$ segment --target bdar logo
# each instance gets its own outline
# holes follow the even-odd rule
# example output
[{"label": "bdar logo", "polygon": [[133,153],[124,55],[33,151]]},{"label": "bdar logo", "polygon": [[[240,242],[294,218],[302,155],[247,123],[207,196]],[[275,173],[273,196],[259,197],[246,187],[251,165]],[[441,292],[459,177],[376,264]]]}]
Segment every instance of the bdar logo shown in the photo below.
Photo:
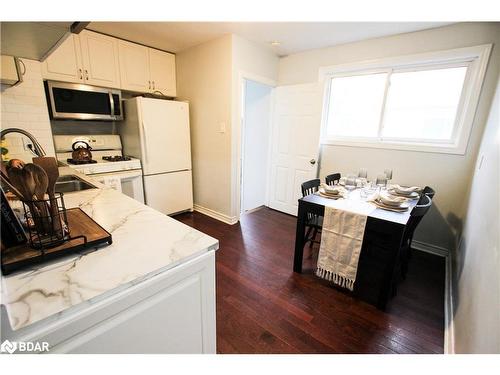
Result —
[{"label": "bdar logo", "polygon": [[15,342],[10,342],[9,340],[5,340],[1,345],[0,347],[0,351],[5,353],[6,352],[7,352],[11,354],[15,352],[17,348],[17,343]]}]

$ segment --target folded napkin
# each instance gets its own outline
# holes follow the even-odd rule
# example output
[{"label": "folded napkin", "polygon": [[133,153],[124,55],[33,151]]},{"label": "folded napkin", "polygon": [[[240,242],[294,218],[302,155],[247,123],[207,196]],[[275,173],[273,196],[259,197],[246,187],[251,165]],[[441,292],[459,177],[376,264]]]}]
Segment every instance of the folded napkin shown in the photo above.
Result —
[{"label": "folded napkin", "polygon": [[404,194],[410,194],[414,192],[420,193],[418,192],[422,191],[422,188],[417,186],[407,187],[403,187],[397,184],[394,184],[392,187],[396,192]]},{"label": "folded napkin", "polygon": [[321,186],[326,194],[340,195],[344,193],[345,192],[345,188],[342,187],[337,185],[332,186],[324,183],[322,183]]},{"label": "folded napkin", "polygon": [[408,201],[406,198],[402,197],[392,196],[384,194],[380,194],[374,199],[377,199],[384,204],[390,206],[399,206],[403,203],[407,202]]},{"label": "folded napkin", "polygon": [[323,223],[320,248],[318,256],[316,275],[335,284],[353,291],[358,265],[367,218],[367,215],[326,206]]}]

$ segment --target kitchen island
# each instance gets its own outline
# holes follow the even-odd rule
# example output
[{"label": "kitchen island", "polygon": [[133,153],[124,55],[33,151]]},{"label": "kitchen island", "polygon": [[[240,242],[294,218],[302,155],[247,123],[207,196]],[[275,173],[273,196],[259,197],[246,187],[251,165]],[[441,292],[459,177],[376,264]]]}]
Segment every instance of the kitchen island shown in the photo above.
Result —
[{"label": "kitchen island", "polygon": [[[113,238],[113,244],[97,249],[90,249],[2,277],[1,340],[48,342],[52,353],[215,353],[215,251],[219,248],[217,240],[152,209],[114,190],[91,181],[98,188],[64,194],[66,208],[79,207],[110,233]],[[76,174],[71,168],[60,168],[60,174]]]}]

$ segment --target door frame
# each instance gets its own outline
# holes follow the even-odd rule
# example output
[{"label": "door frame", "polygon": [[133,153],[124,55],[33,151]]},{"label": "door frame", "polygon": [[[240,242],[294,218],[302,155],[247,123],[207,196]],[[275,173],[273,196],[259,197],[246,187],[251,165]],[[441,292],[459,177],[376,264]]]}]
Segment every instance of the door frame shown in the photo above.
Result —
[{"label": "door frame", "polygon": [[[232,199],[233,214],[236,218],[236,222],[240,221],[241,211],[241,199],[242,177],[243,166],[242,163],[242,153],[244,121],[244,116],[245,84],[246,80],[250,80],[271,87],[270,125],[269,132],[269,136],[268,159],[271,155],[271,148],[273,140],[272,127],[272,122],[274,111],[274,91],[277,86],[277,82],[269,78],[245,71],[238,71],[237,90],[236,117],[233,121],[234,126],[232,134],[232,138],[233,150],[235,150],[235,154],[233,154],[233,170],[234,176],[232,184]],[[267,169],[266,196],[265,200],[267,205],[269,200],[269,193],[268,195],[269,186],[270,164],[268,164]]]}]

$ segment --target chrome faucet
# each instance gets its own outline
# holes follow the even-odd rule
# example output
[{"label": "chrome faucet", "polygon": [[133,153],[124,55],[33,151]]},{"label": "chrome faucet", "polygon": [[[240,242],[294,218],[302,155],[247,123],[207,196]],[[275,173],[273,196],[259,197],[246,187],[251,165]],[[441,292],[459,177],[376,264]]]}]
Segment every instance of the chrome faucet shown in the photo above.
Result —
[{"label": "chrome faucet", "polygon": [[5,129],[0,132],[0,138],[3,139],[6,134],[11,133],[19,133],[24,135],[28,138],[30,139],[34,146],[30,147],[29,148],[29,144],[28,147],[32,153],[36,156],[41,157],[45,156],[46,154],[42,147],[33,135],[26,131],[22,129],[16,128],[7,128],[9,129]]}]

